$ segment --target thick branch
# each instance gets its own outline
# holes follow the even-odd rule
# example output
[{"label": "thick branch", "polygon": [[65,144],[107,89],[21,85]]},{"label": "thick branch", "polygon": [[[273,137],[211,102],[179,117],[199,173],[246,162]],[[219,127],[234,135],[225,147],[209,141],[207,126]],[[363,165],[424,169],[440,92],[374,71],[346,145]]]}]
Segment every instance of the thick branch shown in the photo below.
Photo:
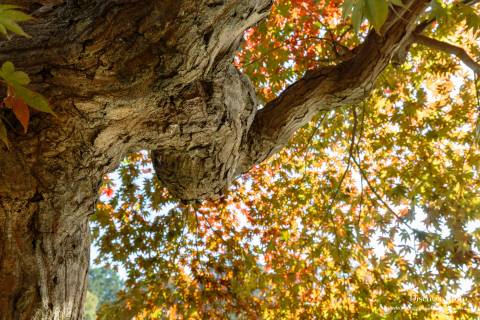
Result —
[{"label": "thick branch", "polygon": [[437,50],[444,52],[448,54],[454,55],[462,61],[466,65],[476,73],[480,75],[480,64],[475,61],[463,48],[441,41],[422,35],[414,35],[413,40],[414,42],[431,48]]},{"label": "thick branch", "polygon": [[357,102],[365,97],[373,86],[376,79],[387,65],[398,48],[403,47],[408,41],[415,27],[416,18],[424,11],[427,4],[425,0],[411,2],[400,18],[398,14],[391,14],[382,31],[382,36],[372,31],[352,59],[334,67],[325,67],[310,71],[301,79],[289,87],[277,98],[269,103],[257,113],[248,135],[241,165],[238,172],[246,172],[251,166],[264,160],[282,148],[288,141],[295,131],[310,121],[315,114],[322,110],[330,109]]}]

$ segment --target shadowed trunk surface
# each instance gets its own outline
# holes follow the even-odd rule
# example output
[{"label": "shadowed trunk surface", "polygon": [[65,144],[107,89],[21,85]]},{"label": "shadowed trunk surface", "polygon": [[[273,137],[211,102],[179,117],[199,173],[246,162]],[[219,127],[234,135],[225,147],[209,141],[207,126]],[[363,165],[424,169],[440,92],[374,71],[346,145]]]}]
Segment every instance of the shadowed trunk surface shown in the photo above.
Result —
[{"label": "shadowed trunk surface", "polygon": [[173,0],[151,1],[117,0],[39,0],[35,1],[15,1],[37,18],[24,27],[33,38],[0,41],[0,59],[13,61],[17,68],[27,71],[33,80],[33,87],[50,98],[58,117],[36,113],[32,118],[29,133],[23,136],[20,130],[8,132],[12,147],[0,155],[0,310],[0,319],[81,319],[89,259],[88,216],[93,213],[98,188],[104,174],[114,169],[127,153],[143,149],[151,150],[155,169],[160,180],[178,199],[189,200],[219,196],[234,178],[279,150],[296,130],[308,122],[319,111],[358,101],[368,93],[377,77],[397,50],[407,45],[417,17],[425,9],[426,1],[413,1],[389,19],[382,30],[382,35],[371,33],[352,59],[337,66],[312,70],[259,111],[255,92],[248,79],[232,65],[233,54],[238,48],[244,31],[266,17],[272,4],[272,0]]}]

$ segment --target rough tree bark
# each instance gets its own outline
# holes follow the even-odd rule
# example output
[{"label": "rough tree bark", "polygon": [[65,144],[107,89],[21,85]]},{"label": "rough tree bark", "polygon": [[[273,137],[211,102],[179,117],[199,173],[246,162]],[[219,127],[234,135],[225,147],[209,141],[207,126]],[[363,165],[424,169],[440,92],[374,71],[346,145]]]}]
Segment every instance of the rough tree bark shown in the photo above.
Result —
[{"label": "rough tree bark", "polygon": [[33,0],[12,1],[23,6],[37,18],[24,28],[34,38],[0,41],[0,59],[13,61],[18,68],[27,71],[32,78],[34,87],[50,98],[58,117],[38,113],[33,115],[29,131],[26,135],[10,130],[11,150],[2,149],[0,161],[0,319],[81,319],[89,257],[88,215],[92,214],[102,176],[113,169],[127,153],[142,149],[151,149],[157,176],[176,197],[185,200],[216,196],[236,177],[280,149],[297,129],[304,125],[319,111],[355,102],[364,97],[396,51],[406,46],[418,16],[424,11],[427,0],[412,1],[389,18],[380,35],[371,32],[352,59],[337,66],[313,70],[261,110],[257,110],[257,101],[251,83],[231,63],[245,30],[268,15],[273,0]]}]

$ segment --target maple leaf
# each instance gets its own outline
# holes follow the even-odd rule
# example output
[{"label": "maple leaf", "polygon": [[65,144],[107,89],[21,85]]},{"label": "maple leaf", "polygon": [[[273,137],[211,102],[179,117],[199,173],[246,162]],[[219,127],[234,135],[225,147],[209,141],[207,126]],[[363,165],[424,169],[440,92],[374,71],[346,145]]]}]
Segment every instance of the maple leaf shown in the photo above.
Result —
[{"label": "maple leaf", "polygon": [[[422,302],[405,309],[405,302],[420,296],[438,301],[439,308],[451,304],[446,292],[457,290],[454,282],[467,280],[473,284],[465,300],[454,308],[474,314],[480,288],[480,275],[475,257],[480,248],[480,231],[472,232],[472,256],[455,249],[464,241],[465,225],[478,223],[480,209],[479,150],[473,145],[475,137],[467,131],[476,127],[478,96],[474,81],[446,58],[427,48],[413,46],[406,63],[400,67],[388,66],[368,99],[356,105],[321,113],[295,135],[284,150],[240,178],[221,200],[194,204],[181,204],[171,197],[156,178],[150,177],[151,166],[140,153],[130,155],[116,171],[121,182],[109,199],[101,199],[92,223],[101,260],[121,266],[128,272],[128,284],[124,293],[115,303],[103,306],[100,312],[106,319],[124,309],[133,310],[139,319],[160,318],[222,319],[226,317],[252,319],[333,319],[392,318],[387,308],[399,310],[398,317],[417,320]],[[399,11],[404,4],[398,0],[358,0],[352,1],[276,0],[269,19],[245,33],[246,41],[234,61],[251,79],[265,103],[274,98],[313,67],[342,63],[337,58],[343,49],[351,50],[360,44],[367,20],[376,33],[383,27],[388,8]],[[477,39],[463,31],[465,15],[441,6],[450,22],[424,31],[460,43],[467,42],[474,54],[480,52]],[[428,308],[432,318],[443,316],[441,311]],[[461,264],[456,274],[447,268],[452,263]],[[442,229],[442,235],[430,232],[429,228]],[[348,13],[341,19],[341,5]],[[477,22],[472,21],[470,29],[475,30]]]},{"label": "maple leaf", "polygon": [[31,107],[43,112],[54,114],[47,99],[40,94],[29,89],[24,86],[30,83],[30,79],[26,73],[21,71],[16,71],[14,65],[9,61],[5,61],[0,69],[0,76],[7,84],[10,87],[14,90],[17,97],[22,99],[25,103]]},{"label": "maple leaf", "polygon": [[24,133],[26,133],[28,129],[29,123],[30,112],[28,107],[24,100],[15,96],[13,87],[8,87],[7,91],[7,95],[3,100],[6,107],[11,108],[15,115],[22,125],[24,129]]},{"label": "maple leaf", "polygon": [[102,190],[102,194],[110,198],[113,196],[114,192],[112,188],[107,188],[109,187],[105,188]]},{"label": "maple leaf", "polygon": [[9,38],[8,30],[9,31],[19,35],[29,38],[31,37],[19,26],[18,22],[23,22],[32,19],[31,15],[26,14],[19,10],[21,7],[15,5],[3,4],[0,7],[0,33]]}]

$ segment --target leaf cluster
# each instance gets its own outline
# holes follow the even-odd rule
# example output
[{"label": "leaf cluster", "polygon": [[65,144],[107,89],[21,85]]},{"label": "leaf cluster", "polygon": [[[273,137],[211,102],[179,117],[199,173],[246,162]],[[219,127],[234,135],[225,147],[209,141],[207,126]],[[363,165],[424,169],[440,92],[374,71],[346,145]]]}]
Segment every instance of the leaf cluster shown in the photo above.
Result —
[{"label": "leaf cluster", "polygon": [[[1,107],[11,109],[17,119],[23,127],[25,133],[27,132],[30,118],[30,111],[28,106],[37,110],[53,114],[52,110],[47,99],[40,94],[25,87],[30,83],[30,78],[25,72],[16,70],[12,62],[6,60],[1,67],[0,72],[0,78],[7,89],[5,98]],[[9,32],[26,37],[31,37],[19,26],[18,22],[23,22],[31,19],[31,16],[19,11],[20,7],[13,5],[0,5],[0,33],[9,38],[10,38]],[[4,122],[8,123],[7,119],[3,115],[0,121],[0,140],[8,147],[9,143],[6,128]]]},{"label": "leaf cluster", "polygon": [[[474,319],[479,317],[480,292],[480,150],[475,143],[475,127],[479,117],[476,78],[451,57],[420,46],[413,46],[404,65],[387,67],[369,98],[361,104],[322,113],[298,132],[283,151],[236,181],[223,200],[184,205],[172,198],[154,176],[148,154],[143,152],[130,155],[115,173],[105,178],[92,229],[96,243],[101,253],[98,261],[125,269],[127,273],[126,288],[118,294],[116,301],[102,308],[100,317],[200,319]],[[310,68],[325,64],[334,64],[358,44],[361,37],[342,16],[342,2],[277,0],[269,19],[247,33],[247,39],[236,59],[237,65],[250,76],[266,102]],[[480,55],[471,9],[457,15],[451,11],[460,7],[441,5],[445,18],[424,32],[466,46],[473,55]],[[366,16],[377,32],[381,29],[381,19]],[[390,8],[401,3],[385,2]]]}]

